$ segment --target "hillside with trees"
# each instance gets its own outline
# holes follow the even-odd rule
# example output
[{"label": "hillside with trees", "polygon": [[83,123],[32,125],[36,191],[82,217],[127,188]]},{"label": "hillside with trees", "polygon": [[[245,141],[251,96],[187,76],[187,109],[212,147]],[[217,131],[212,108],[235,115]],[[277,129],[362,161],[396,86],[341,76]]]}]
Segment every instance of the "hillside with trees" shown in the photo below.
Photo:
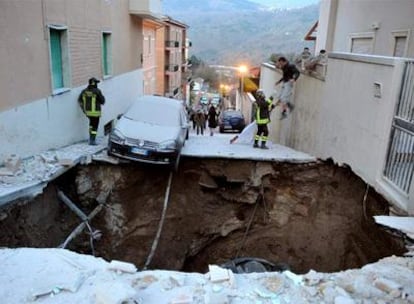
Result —
[{"label": "hillside with trees", "polygon": [[169,15],[189,25],[189,37],[192,41],[193,46],[190,52],[207,63],[212,64],[237,65],[241,63],[257,66],[260,62],[267,61],[272,53],[300,53],[305,45],[313,47],[312,42],[307,42],[303,39],[305,35],[318,18],[318,4],[296,9],[270,9],[247,0],[206,0],[202,1],[184,0],[163,0],[164,12]]}]

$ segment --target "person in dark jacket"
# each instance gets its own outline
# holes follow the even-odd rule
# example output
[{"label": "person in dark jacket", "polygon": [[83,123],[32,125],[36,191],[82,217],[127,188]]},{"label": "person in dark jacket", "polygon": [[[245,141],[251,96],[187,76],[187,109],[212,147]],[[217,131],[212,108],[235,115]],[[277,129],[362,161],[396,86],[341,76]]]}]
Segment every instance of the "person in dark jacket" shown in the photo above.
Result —
[{"label": "person in dark jacket", "polygon": [[255,118],[257,125],[258,130],[255,136],[253,148],[259,148],[259,141],[261,141],[261,145],[260,148],[265,149],[269,149],[266,145],[268,138],[269,133],[267,124],[270,122],[270,114],[271,110],[276,106],[272,104],[272,99],[266,99],[264,92],[261,90],[256,91],[256,109]]},{"label": "person in dark jacket", "polygon": [[80,94],[78,98],[78,102],[82,110],[89,119],[89,145],[96,145],[96,139],[101,113],[101,107],[105,102],[105,98],[102,93],[98,88],[97,85],[100,81],[93,77],[88,80],[88,85]]},{"label": "person in dark jacket", "polygon": [[214,134],[214,130],[217,126],[217,113],[215,108],[211,103],[208,113],[208,125],[210,129],[210,136],[213,136]]},{"label": "person in dark jacket", "polygon": [[205,116],[204,112],[202,108],[198,108],[196,112],[194,116],[194,117],[196,124],[196,133],[198,136],[200,132],[202,136],[203,135],[204,135]]},{"label": "person in dark jacket", "polygon": [[282,105],[281,119],[287,118],[287,110],[289,109],[290,113],[294,109],[294,105],[291,102],[291,98],[293,90],[294,83],[296,82],[300,75],[299,71],[294,64],[290,64],[288,60],[284,57],[280,57],[277,61],[276,66],[282,70],[283,74],[282,78],[274,85],[277,85],[282,82],[282,88],[278,97],[277,105],[280,104]]}]

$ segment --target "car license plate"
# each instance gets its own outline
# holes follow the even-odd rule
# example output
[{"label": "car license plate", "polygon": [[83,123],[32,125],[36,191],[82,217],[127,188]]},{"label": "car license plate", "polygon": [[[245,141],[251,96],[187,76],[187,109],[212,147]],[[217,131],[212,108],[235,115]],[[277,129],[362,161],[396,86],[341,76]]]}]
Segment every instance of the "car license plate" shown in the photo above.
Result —
[{"label": "car license plate", "polygon": [[131,153],[142,155],[146,155],[148,154],[147,150],[138,148],[136,147],[132,147],[131,149]]},{"label": "car license plate", "polygon": [[224,126],[224,129],[232,129],[232,126]]}]

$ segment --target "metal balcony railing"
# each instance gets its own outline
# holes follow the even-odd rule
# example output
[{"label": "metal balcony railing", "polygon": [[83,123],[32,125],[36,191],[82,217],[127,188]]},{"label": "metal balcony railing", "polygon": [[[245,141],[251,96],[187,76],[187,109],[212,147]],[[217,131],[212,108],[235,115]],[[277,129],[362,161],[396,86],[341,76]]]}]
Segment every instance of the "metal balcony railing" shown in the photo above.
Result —
[{"label": "metal balcony railing", "polygon": [[165,41],[165,45],[168,49],[169,48],[179,47],[179,41],[173,40],[169,40]]}]

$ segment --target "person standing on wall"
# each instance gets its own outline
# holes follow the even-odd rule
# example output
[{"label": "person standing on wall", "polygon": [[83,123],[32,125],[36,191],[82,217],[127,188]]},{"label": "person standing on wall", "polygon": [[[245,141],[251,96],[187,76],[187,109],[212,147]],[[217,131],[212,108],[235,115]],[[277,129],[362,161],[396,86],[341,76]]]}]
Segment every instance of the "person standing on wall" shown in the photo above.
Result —
[{"label": "person standing on wall", "polygon": [[82,110],[89,119],[89,145],[96,145],[96,139],[101,113],[101,107],[105,102],[105,98],[102,93],[98,88],[97,85],[100,81],[93,77],[88,80],[88,85],[80,94],[78,98],[78,102]]},{"label": "person standing on wall", "polygon": [[256,95],[256,113],[255,118],[257,125],[257,134],[255,135],[253,148],[259,148],[258,142],[261,141],[261,145],[260,148],[265,149],[270,149],[266,145],[268,138],[269,131],[267,126],[270,121],[270,114],[271,110],[276,106],[272,104],[272,98],[266,99],[264,92],[261,90],[257,90]]},{"label": "person standing on wall", "polygon": [[282,106],[281,119],[287,118],[287,111],[289,108],[289,112],[293,111],[294,106],[291,102],[292,95],[294,83],[296,82],[300,75],[299,71],[294,64],[290,64],[288,60],[284,57],[279,57],[276,63],[276,67],[282,69],[283,74],[282,78],[274,85],[277,85],[282,82],[283,82],[281,90],[276,105],[281,104]]}]

